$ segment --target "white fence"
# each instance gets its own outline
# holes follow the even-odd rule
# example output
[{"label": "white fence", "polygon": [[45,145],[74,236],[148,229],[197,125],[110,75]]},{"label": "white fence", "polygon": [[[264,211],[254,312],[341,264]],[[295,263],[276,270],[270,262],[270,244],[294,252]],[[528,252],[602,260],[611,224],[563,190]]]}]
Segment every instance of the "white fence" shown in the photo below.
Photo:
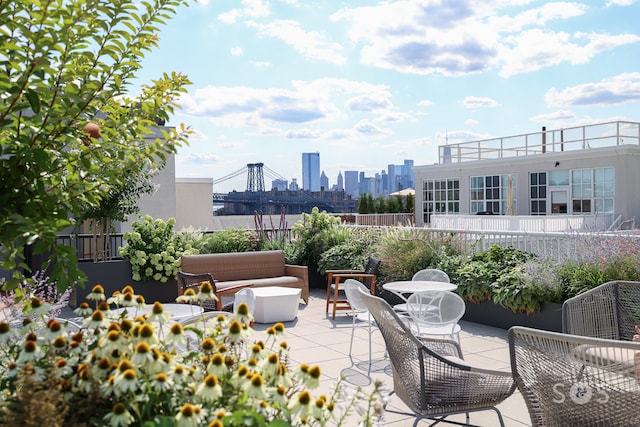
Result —
[{"label": "white fence", "polygon": [[508,231],[543,232],[564,232],[576,230],[584,231],[607,230],[613,224],[613,214],[585,215],[566,215],[532,216],[478,215],[434,214],[431,217],[431,228],[438,229],[477,230]]}]

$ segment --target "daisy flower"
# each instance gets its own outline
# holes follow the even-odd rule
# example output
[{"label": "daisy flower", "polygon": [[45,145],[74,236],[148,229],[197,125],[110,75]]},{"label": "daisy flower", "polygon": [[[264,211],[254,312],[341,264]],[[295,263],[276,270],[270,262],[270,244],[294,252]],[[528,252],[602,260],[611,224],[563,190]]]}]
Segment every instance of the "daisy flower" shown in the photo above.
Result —
[{"label": "daisy flower", "polygon": [[165,342],[172,345],[176,347],[184,347],[186,344],[186,340],[183,326],[179,323],[175,323],[169,328],[168,332],[165,336]]},{"label": "daisy flower", "polygon": [[176,300],[178,302],[193,303],[197,302],[198,297],[196,293],[192,288],[189,288],[184,291],[184,294],[177,297]]},{"label": "daisy flower", "polygon": [[253,373],[250,378],[250,381],[246,382],[242,387],[249,397],[253,397],[259,399],[264,399],[266,396],[266,389],[263,377],[258,373]]},{"label": "daisy flower", "polygon": [[306,390],[302,391],[296,396],[291,399],[289,404],[289,408],[293,415],[295,415],[301,418],[306,418],[311,412],[312,397],[309,391]]},{"label": "daisy flower", "polygon": [[139,342],[135,347],[134,352],[131,358],[131,362],[136,365],[143,367],[154,362],[154,356],[148,343],[144,342]]},{"label": "daisy flower", "polygon": [[103,311],[95,310],[90,317],[86,318],[83,322],[83,326],[89,329],[94,329],[107,326],[108,322],[105,316]]},{"label": "daisy flower", "polygon": [[176,416],[176,427],[198,427],[203,417],[203,411],[200,405],[195,405],[188,403],[184,404]]},{"label": "daisy flower", "polygon": [[6,322],[0,322],[0,344],[3,344],[12,341],[14,336],[14,332],[11,328],[10,324]]}]

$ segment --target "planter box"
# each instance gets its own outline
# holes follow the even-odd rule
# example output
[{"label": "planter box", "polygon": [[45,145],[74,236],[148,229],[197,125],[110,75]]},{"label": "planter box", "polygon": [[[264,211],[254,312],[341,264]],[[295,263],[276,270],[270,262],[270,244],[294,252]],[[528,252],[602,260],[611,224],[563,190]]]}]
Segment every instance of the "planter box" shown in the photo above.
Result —
[{"label": "planter box", "polygon": [[557,332],[562,332],[562,304],[558,303],[544,303],[540,312],[528,315],[523,313],[515,313],[491,301],[484,301],[480,303],[465,302],[466,308],[466,312],[462,319],[468,321],[504,329],[508,329],[512,326],[523,326]]},{"label": "planter box", "polygon": [[86,274],[88,279],[84,288],[76,287],[71,295],[69,305],[74,309],[77,305],[86,300],[86,296],[90,293],[92,288],[97,284],[101,284],[105,290],[105,294],[108,298],[114,291],[118,291],[127,285],[132,285],[136,293],[143,296],[148,304],[156,301],[167,303],[173,303],[178,295],[178,286],[175,279],[171,279],[165,283],[144,281],[140,282],[132,280],[132,271],[131,266],[128,260],[113,260],[102,262],[79,262],[80,269]]}]

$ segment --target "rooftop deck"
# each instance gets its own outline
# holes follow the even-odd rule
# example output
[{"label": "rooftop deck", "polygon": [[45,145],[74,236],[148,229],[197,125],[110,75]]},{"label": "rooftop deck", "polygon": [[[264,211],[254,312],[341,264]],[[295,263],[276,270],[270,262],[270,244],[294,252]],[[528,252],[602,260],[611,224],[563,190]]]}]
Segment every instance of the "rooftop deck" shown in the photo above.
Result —
[{"label": "rooftop deck", "polygon": [[[285,323],[286,331],[285,339],[291,348],[291,362],[294,367],[302,363],[320,366],[323,373],[320,393],[328,394],[333,383],[343,375],[347,375],[349,383],[370,390],[372,381],[378,379],[384,382],[386,390],[392,391],[393,385],[388,359],[384,358],[384,343],[380,334],[376,329],[372,336],[372,358],[374,362],[370,380],[366,373],[368,358],[368,334],[366,326],[357,328],[354,340],[353,363],[349,357],[349,348],[352,320],[347,311],[339,312],[334,320],[325,314],[325,290],[311,288],[309,304],[300,303],[298,317],[293,321]],[[491,369],[510,371],[510,364],[506,330],[463,321],[460,336],[462,349],[466,360],[472,363],[479,364]],[[503,416],[506,427],[522,427],[531,425],[526,405],[517,391],[498,407]],[[396,427],[412,426],[415,417],[387,411],[382,425]],[[493,411],[471,413],[470,421],[472,425],[490,427],[498,425],[498,419]],[[387,408],[392,411],[407,413],[409,409],[393,394]],[[258,336],[264,332],[271,324],[255,324]],[[458,415],[447,418],[459,422],[465,422],[464,415]],[[75,317],[70,308],[63,311],[62,317]],[[357,425],[348,421],[345,426]],[[419,425],[429,425],[425,420]]]},{"label": "rooftop deck", "polygon": [[[296,321],[286,323],[286,340],[291,347],[291,355],[294,364],[303,363],[320,366],[323,371],[322,387],[327,387],[343,373],[349,374],[348,379],[351,384],[366,386],[369,382],[366,376],[366,363],[368,359],[368,334],[366,326],[357,328],[354,340],[354,363],[365,369],[364,371],[353,365],[348,355],[352,321],[347,312],[339,312],[334,320],[325,314],[325,290],[311,289],[309,305],[301,304]],[[462,322],[461,345],[466,361],[481,364],[492,369],[510,371],[510,364],[506,330],[468,322]],[[526,406],[518,391],[517,391],[498,407],[502,413],[506,427],[519,427],[531,425]],[[384,343],[379,332],[375,331],[372,336],[374,369],[370,377],[384,381],[387,389],[391,390],[393,386],[388,359],[384,360]],[[498,425],[498,418],[492,410],[471,414],[470,423],[475,425],[488,427]],[[414,420],[412,416],[386,412],[383,425],[396,427],[411,426]],[[408,412],[407,408],[394,394],[388,408],[395,411]],[[464,415],[450,417],[449,419],[464,422]],[[263,331],[268,325],[256,324],[256,331]],[[429,425],[424,420],[420,425]]]},{"label": "rooftop deck", "polygon": [[439,164],[446,164],[491,159],[496,159],[534,155],[550,152],[559,152],[581,150],[602,147],[607,147],[632,144],[636,145],[640,144],[640,123],[634,122],[617,121],[604,123],[549,130],[544,129],[538,132],[466,142],[449,144],[439,146]]}]

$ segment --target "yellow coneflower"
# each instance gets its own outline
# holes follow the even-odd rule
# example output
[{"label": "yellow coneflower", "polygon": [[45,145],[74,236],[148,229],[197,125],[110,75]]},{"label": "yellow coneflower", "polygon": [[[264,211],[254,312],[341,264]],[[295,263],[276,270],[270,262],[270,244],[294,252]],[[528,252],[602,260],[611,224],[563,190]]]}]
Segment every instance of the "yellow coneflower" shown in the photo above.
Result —
[{"label": "yellow coneflower", "polygon": [[14,334],[9,323],[7,322],[0,322],[0,343],[5,343],[10,342],[13,340],[13,336]]},{"label": "yellow coneflower", "polygon": [[212,300],[217,301],[218,299],[214,292],[214,289],[212,285],[209,281],[204,281],[200,283],[199,292],[197,296],[198,301],[208,301]]},{"label": "yellow coneflower", "polygon": [[96,329],[102,327],[106,327],[108,323],[106,318],[103,312],[99,310],[95,310],[90,317],[86,318],[83,322],[83,326],[89,329]]},{"label": "yellow coneflower", "polygon": [[160,302],[156,301],[153,305],[151,313],[148,317],[147,322],[157,322],[161,325],[169,322],[171,317],[169,313],[165,311],[163,306]]},{"label": "yellow coneflower", "polygon": [[215,375],[219,377],[223,376],[227,374],[229,370],[225,363],[225,357],[220,353],[215,353],[210,356],[209,363],[207,366],[207,373]]},{"label": "yellow coneflower", "polygon": [[105,420],[109,422],[109,427],[126,427],[132,424],[135,420],[134,416],[131,414],[123,403],[116,403],[113,407],[112,411],[105,416]]},{"label": "yellow coneflower", "polygon": [[35,340],[27,340],[24,344],[17,360],[17,363],[21,365],[23,364],[30,363],[34,361],[39,357],[40,353],[40,349]]},{"label": "yellow coneflower", "polygon": [[173,386],[173,381],[166,373],[163,372],[156,374],[155,378],[150,381],[150,384],[153,389],[159,392],[166,392],[171,390]]},{"label": "yellow coneflower", "polygon": [[130,285],[125,285],[127,286],[124,286],[122,290],[121,289],[122,294],[130,293],[131,294],[135,294],[134,288]]},{"label": "yellow coneflower", "polygon": [[92,290],[86,297],[86,299],[98,302],[106,299],[106,297],[104,293],[104,289],[101,284],[96,284],[92,289]]},{"label": "yellow coneflower", "polygon": [[184,291],[184,294],[177,297],[176,300],[178,302],[193,303],[197,302],[198,296],[194,290],[191,288],[189,288]]},{"label": "yellow coneflower", "polygon": [[165,337],[166,344],[171,344],[177,347],[184,347],[186,344],[186,340],[183,326],[179,323],[174,323],[169,329],[169,330]]},{"label": "yellow coneflower", "polygon": [[199,405],[194,405],[190,403],[185,403],[187,404],[183,405],[179,412],[176,416],[176,427],[196,427],[200,425],[201,421],[206,415],[206,411]]},{"label": "yellow coneflower", "polygon": [[227,338],[230,343],[239,343],[244,341],[246,337],[246,330],[243,328],[241,323],[238,320],[234,319],[230,322],[229,326]]},{"label": "yellow coneflower", "polygon": [[249,397],[252,397],[260,399],[264,399],[266,396],[266,389],[264,380],[262,376],[258,373],[249,373],[250,377],[249,381],[243,384],[243,390],[247,393]]},{"label": "yellow coneflower", "polygon": [[138,377],[136,371],[133,369],[126,369],[126,370],[116,375],[114,382],[114,388],[117,395],[120,395],[136,391],[138,387]]},{"label": "yellow coneflower", "polygon": [[136,365],[142,366],[146,366],[154,361],[154,357],[150,346],[145,342],[140,342],[135,346],[134,353],[131,358],[131,362]]},{"label": "yellow coneflower", "polygon": [[87,302],[82,302],[74,311],[75,314],[82,317],[87,317],[91,315],[93,311]]},{"label": "yellow coneflower", "polygon": [[306,418],[311,412],[312,397],[309,391],[303,389],[298,395],[291,399],[289,404],[289,408],[292,414],[297,416],[301,418]]},{"label": "yellow coneflower", "polygon": [[278,373],[278,367],[280,362],[277,353],[270,353],[268,357],[264,359],[261,365],[262,369],[261,370],[266,378],[269,379],[276,377]]},{"label": "yellow coneflower", "polygon": [[195,396],[201,400],[206,403],[211,403],[219,399],[222,395],[222,389],[216,376],[211,374],[206,376],[196,389]]},{"label": "yellow coneflower", "polygon": [[153,345],[157,344],[159,341],[157,336],[155,332],[155,328],[149,323],[143,323],[140,327],[138,331],[138,338],[142,341],[146,342]]},{"label": "yellow coneflower", "polygon": [[122,294],[122,296],[120,300],[120,305],[123,307],[133,307],[136,305],[135,300],[134,294],[131,292],[127,292]]},{"label": "yellow coneflower", "polygon": [[215,348],[215,341],[211,338],[206,338],[201,342],[201,346],[200,346],[202,350],[208,353],[212,352]]}]

